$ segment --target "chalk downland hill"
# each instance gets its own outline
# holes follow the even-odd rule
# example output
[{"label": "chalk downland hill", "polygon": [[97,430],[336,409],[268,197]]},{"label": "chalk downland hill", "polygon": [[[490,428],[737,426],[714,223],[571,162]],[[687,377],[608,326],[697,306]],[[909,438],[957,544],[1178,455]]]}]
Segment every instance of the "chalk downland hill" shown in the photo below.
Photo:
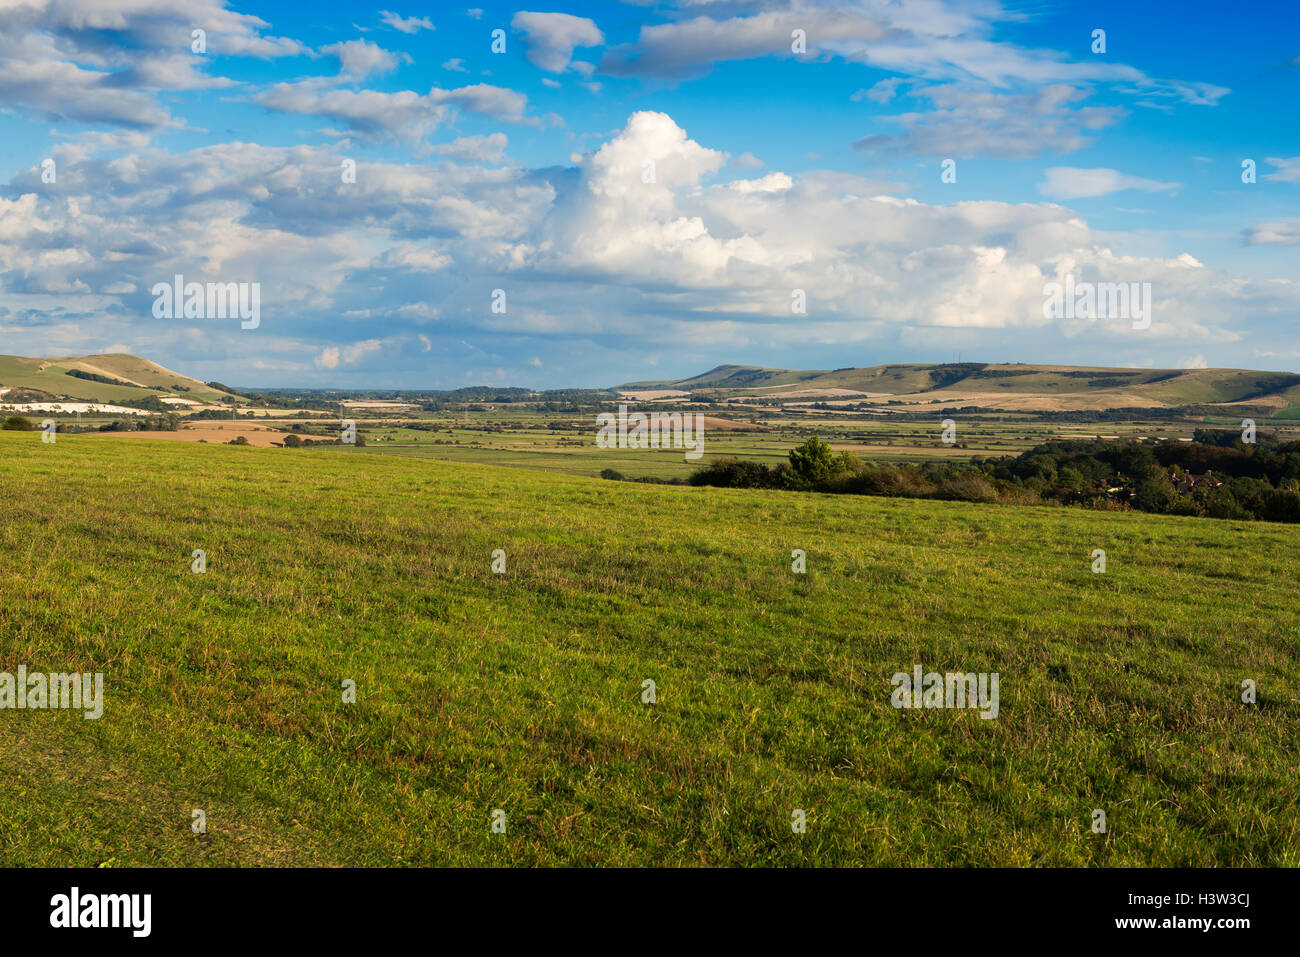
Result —
[{"label": "chalk downland hill", "polygon": [[624,390],[672,389],[693,393],[722,393],[731,397],[779,397],[790,394],[814,402],[819,391],[826,400],[874,403],[901,402],[911,405],[963,405],[1033,411],[1097,410],[1119,408],[1168,408],[1192,405],[1224,405],[1243,404],[1275,410],[1274,415],[1300,414],[1300,374],[1236,369],[1142,369],[1012,364],[954,363],[946,364],[893,364],[828,371],[775,369],[727,364],[688,379],[634,383],[619,387]]},{"label": "chalk downland hill", "polygon": [[107,403],[167,396],[190,399],[200,402],[222,401],[233,397],[225,392],[211,388],[203,382],[175,372],[144,358],[121,353],[111,354],[41,358],[0,355],[0,390],[14,389],[37,390],[62,400]]}]

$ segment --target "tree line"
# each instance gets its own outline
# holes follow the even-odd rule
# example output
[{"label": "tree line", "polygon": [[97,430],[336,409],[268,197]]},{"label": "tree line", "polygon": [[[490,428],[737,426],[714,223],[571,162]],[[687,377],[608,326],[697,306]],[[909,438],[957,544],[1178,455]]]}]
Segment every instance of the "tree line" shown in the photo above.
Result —
[{"label": "tree line", "polygon": [[1192,442],[1128,443],[1100,440],[1053,441],[1014,456],[960,463],[888,464],[865,463],[848,451],[836,453],[824,439],[812,437],[790,452],[787,461],[771,468],[759,462],[732,458],[717,459],[695,471],[689,479],[691,485],[858,494],[1016,504],[1060,504],[1112,510],[1129,508],[1153,513],[1233,519],[1300,522],[1300,442],[1281,443],[1261,434],[1257,443],[1243,443],[1238,433],[1197,430]]}]

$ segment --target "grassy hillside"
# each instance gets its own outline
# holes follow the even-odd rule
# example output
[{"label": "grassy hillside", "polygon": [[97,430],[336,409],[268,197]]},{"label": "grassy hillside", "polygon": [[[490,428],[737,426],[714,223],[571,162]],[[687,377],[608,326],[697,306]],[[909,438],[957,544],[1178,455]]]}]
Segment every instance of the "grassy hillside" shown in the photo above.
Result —
[{"label": "grassy hillside", "polygon": [[[110,403],[156,395],[169,395],[209,402],[225,398],[226,393],[210,388],[200,381],[181,375],[143,358],[125,354],[104,354],[78,357],[36,358],[0,355],[0,387],[37,389],[58,396],[85,401]],[[104,382],[68,375],[69,370],[76,370],[114,381]]]},{"label": "grassy hillside", "polygon": [[[1300,865],[1295,599],[1300,583],[1300,540],[1291,527],[1048,509],[633,485],[542,473],[367,455],[358,450],[272,450],[64,436],[46,446],[32,433],[0,433],[0,670],[103,670],[107,703],[98,722],[61,712],[0,710],[0,864],[699,864]],[[889,706],[891,673],[924,667],[1001,674],[1001,715],[992,721],[969,711],[902,711]],[[1240,703],[1241,679],[1258,681],[1259,705]],[[1107,574],[1089,572],[1092,548],[1107,549]],[[807,550],[808,574],[790,572],[791,549]],[[207,550],[207,574],[190,572],[192,549]],[[1107,811],[1107,834],[1090,833],[1092,809]],[[192,809],[207,811],[207,834],[190,832]],[[357,703],[341,703],[342,679],[357,681]],[[793,809],[807,811],[807,834],[791,833]],[[641,703],[643,680],[657,682],[658,704]],[[489,830],[495,808],[508,813],[506,834]],[[496,548],[507,552],[507,574],[489,571]]]},{"label": "grassy hillside", "polygon": [[734,390],[741,394],[778,394],[795,389],[845,389],[896,396],[930,396],[933,392],[956,399],[973,394],[994,394],[994,401],[974,403],[996,405],[996,395],[1035,395],[1061,397],[1066,407],[1075,406],[1082,408],[1159,407],[1265,400],[1283,409],[1295,402],[1294,390],[1300,386],[1300,374],[1227,369],[1136,370],[1132,369],[1014,364],[952,363],[935,365],[896,364],[830,371],[803,371],[728,365],[689,379],[658,383],[658,387],[691,390]]}]

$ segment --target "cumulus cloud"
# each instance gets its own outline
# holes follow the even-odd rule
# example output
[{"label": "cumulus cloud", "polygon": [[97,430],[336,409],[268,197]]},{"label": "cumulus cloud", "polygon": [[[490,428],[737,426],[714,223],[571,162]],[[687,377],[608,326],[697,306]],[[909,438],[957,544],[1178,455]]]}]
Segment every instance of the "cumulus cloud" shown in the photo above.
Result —
[{"label": "cumulus cloud", "polygon": [[317,368],[330,370],[357,364],[367,357],[381,351],[387,343],[379,338],[374,338],[352,343],[344,347],[330,346],[322,348],[312,361]]},{"label": "cumulus cloud", "polygon": [[411,270],[418,272],[434,272],[448,266],[452,261],[449,257],[432,249],[408,242],[403,242],[387,250],[371,264],[377,267]]},{"label": "cumulus cloud", "polygon": [[676,213],[676,190],[697,186],[702,178],[717,171],[725,163],[725,154],[700,146],[664,113],[640,112],[633,115],[623,130],[593,153],[578,158],[579,184],[565,195],[563,209],[551,217],[541,260],[562,268],[596,269],[602,272],[634,275],[671,263],[673,273],[685,268],[687,274],[710,273],[719,256],[726,257],[722,245],[709,236],[700,219]]},{"label": "cumulus cloud", "polygon": [[341,358],[344,363],[351,364],[356,362],[370,354],[379,351],[384,343],[377,339],[370,339],[349,345],[342,350]]},{"label": "cumulus cloud", "polygon": [[113,88],[105,82],[112,75],[107,71],[85,68],[61,58],[49,38],[33,38],[33,45],[20,49],[18,44],[0,43],[0,102],[45,120],[116,125],[144,129],[171,124],[171,114],[150,94],[136,90]]},{"label": "cumulus cloud", "polygon": [[[212,54],[269,58],[300,55],[311,51],[297,40],[263,34],[269,25],[259,18],[226,9],[223,0],[195,0],[182,6],[162,0],[135,0],[111,4],[90,0],[63,0],[52,2],[0,4],[0,100],[6,107],[42,119],[144,129],[180,125],[156,98],[156,91],[227,87],[233,81],[205,73],[210,60],[192,55],[188,48],[191,31],[200,24],[206,32],[207,49]],[[185,42],[178,50],[178,37]]]},{"label": "cumulus cloud", "polygon": [[770,56],[793,56],[791,36],[793,30],[802,28],[810,39],[809,52],[815,52],[818,44],[837,42],[853,46],[883,40],[889,32],[886,23],[847,12],[811,7],[793,11],[765,12],[750,16],[738,16],[723,20],[702,15],[677,22],[642,27],[636,42],[615,47],[607,51],[600,64],[600,70],[613,75],[681,79],[702,75],[716,62]]},{"label": "cumulus cloud", "polygon": [[992,38],[999,25],[1018,17],[1000,4],[973,4],[956,0],[931,0],[925,3],[866,3],[848,7],[834,0],[810,0],[787,9],[738,14],[725,20],[698,14],[699,4],[685,4],[674,22],[641,27],[637,41],[607,50],[600,69],[611,74],[680,79],[701,75],[718,62],[769,56],[792,56],[791,31],[805,30],[809,56],[833,57],[931,81],[974,81],[995,88],[1100,82],[1125,83],[1142,95],[1177,97],[1194,103],[1212,103],[1229,91],[1212,85],[1152,79],[1136,68],[1096,57],[1073,60],[1061,51],[1026,48]]},{"label": "cumulus cloud", "polygon": [[[818,317],[817,335],[828,341],[856,341],[892,324],[916,329],[1039,329],[1053,325],[1061,335],[1132,336],[1131,329],[1043,319],[1043,286],[1072,274],[1077,281],[1153,282],[1159,322],[1150,338],[1235,339],[1224,323],[1243,287],[1230,291],[1223,276],[1184,254],[1168,259],[1119,256],[1101,244],[1077,214],[1056,205],[971,202],[932,206],[875,192],[879,184],[843,174],[772,175],[706,186],[705,178],[717,172],[719,156],[694,142],[664,114],[635,114],[617,136],[579,162],[579,182],[558,195],[539,244],[524,257],[547,274],[593,277],[636,286],[647,296],[678,304],[688,295],[692,312],[728,312],[733,318],[708,333],[744,337],[745,316],[789,317],[790,289],[804,288]],[[1300,286],[1286,280],[1279,286],[1247,283],[1272,316],[1296,308]],[[656,168],[675,171],[649,185],[640,176],[642,157],[655,158]],[[785,336],[790,329],[762,326],[766,335]]]},{"label": "cumulus cloud", "polygon": [[[399,362],[427,339],[434,362],[461,340],[493,335],[492,362],[524,366],[542,340],[625,343],[672,350],[892,343],[930,348],[978,334],[983,348],[1040,338],[1103,344],[1119,358],[1161,356],[1166,363],[1195,351],[1218,357],[1244,334],[1242,323],[1283,335],[1300,307],[1300,285],[1291,279],[1256,280],[1203,266],[1190,256],[1133,256],[1112,248],[1076,212],[1057,204],[978,201],[933,205],[894,195],[889,184],[847,173],[769,171],[752,179],[736,175],[723,152],[694,139],[665,113],[640,112],[567,168],[484,167],[460,160],[504,151],[504,139],[468,137],[432,148],[443,165],[366,162],[353,185],[340,183],[338,153],[326,147],[273,148],[236,142],[173,154],[159,148],[97,154],[89,141],[53,190],[41,183],[38,166],[17,173],[0,193],[0,311],[0,331],[16,350],[40,336],[40,355],[55,341],[76,352],[77,328],[94,329],[96,343],[118,339],[166,357],[210,354],[217,342],[236,362],[255,359],[310,374],[358,369],[377,357]],[[256,337],[215,324],[156,321],[150,316],[149,288],[179,272],[193,280],[261,282],[264,321]],[[1153,327],[1139,334],[1124,323],[1048,320],[1042,312],[1045,283],[1079,281],[1152,282],[1155,307]],[[490,314],[489,291],[510,289],[510,316]],[[793,289],[807,293],[809,315],[790,319]],[[1276,223],[1260,236],[1283,235]]]},{"label": "cumulus cloud", "polygon": [[1064,200],[1097,197],[1124,190],[1141,190],[1151,192],[1169,192],[1178,190],[1183,184],[1175,182],[1162,182],[1126,174],[1107,168],[1050,167],[1044,171],[1044,179],[1038,187],[1042,194],[1051,198]]},{"label": "cumulus cloud", "polygon": [[[1044,152],[1068,153],[1088,143],[1087,133],[1112,124],[1128,111],[1119,107],[1072,108],[1071,103],[1103,84],[1146,105],[1167,108],[1170,104],[1215,105],[1231,91],[1215,84],[1147,76],[1142,70],[1107,58],[1087,56],[1076,59],[1058,50],[1028,48],[994,37],[1003,24],[1020,16],[1001,5],[940,0],[897,3],[873,2],[845,5],[834,0],[810,0],[755,12],[746,4],[718,4],[719,8],[743,10],[730,18],[699,14],[703,3],[682,4],[671,22],[642,27],[635,41],[607,49],[599,65],[602,73],[675,81],[701,76],[721,62],[767,57],[821,59],[835,58],[900,75],[852,93],[853,101],[890,102],[904,83],[929,83],[920,94],[934,101],[934,109],[886,118],[885,122],[903,126],[903,133],[869,133],[856,142],[858,149],[915,155],[1029,157]],[[795,53],[790,37],[798,29],[807,37],[807,53]]]},{"label": "cumulus cloud", "polygon": [[375,73],[389,72],[397,67],[400,61],[411,62],[408,54],[395,54],[363,39],[357,39],[321,47],[321,52],[334,56],[339,60],[341,72],[350,78],[361,79]]},{"label": "cumulus cloud", "polygon": [[504,161],[504,151],[508,142],[507,136],[503,133],[498,132],[482,136],[461,137],[450,143],[431,146],[431,152],[457,161],[487,163],[499,163]]},{"label": "cumulus cloud", "polygon": [[763,177],[752,180],[737,180],[726,184],[726,188],[743,193],[761,192],[772,193],[790,189],[793,185],[793,179],[785,173],[779,172],[774,172]]},{"label": "cumulus cloud", "polygon": [[[519,11],[510,22],[513,29],[524,34],[528,60],[543,70],[554,73],[564,72],[571,64],[575,47],[597,46],[604,44],[604,35],[591,19],[560,13],[543,13]],[[591,64],[576,64],[589,74]]]},{"label": "cumulus cloud", "polygon": [[145,148],[152,141],[152,133],[140,131],[120,130],[86,132],[64,138],[53,147],[52,151],[59,164],[66,167],[70,164],[74,166],[81,161],[97,154],[126,151],[137,152]]},{"label": "cumulus cloud", "polygon": [[397,14],[389,11],[380,11],[381,22],[400,32],[408,34],[415,34],[422,30],[435,30],[434,24],[426,17],[414,17],[404,18]]},{"label": "cumulus cloud", "polygon": [[1046,86],[1027,94],[1007,94],[972,90],[954,83],[920,89],[914,95],[931,100],[934,108],[927,112],[913,112],[880,118],[885,122],[903,127],[902,134],[871,134],[855,142],[854,147],[863,152],[961,158],[988,156],[1009,159],[1030,158],[1044,152],[1068,153],[1088,144],[1086,133],[1100,130],[1116,122],[1126,111],[1115,107],[1081,107],[1074,105],[1087,96],[1087,92],[1062,84]]},{"label": "cumulus cloud", "polygon": [[453,89],[433,88],[424,96],[409,90],[392,92],[338,89],[316,80],[274,84],[254,98],[258,104],[280,112],[325,116],[342,124],[348,131],[367,138],[418,141],[449,119],[454,108],[505,122],[540,125],[541,121],[527,115],[528,101],[526,96],[510,89],[486,84],[477,84]]}]

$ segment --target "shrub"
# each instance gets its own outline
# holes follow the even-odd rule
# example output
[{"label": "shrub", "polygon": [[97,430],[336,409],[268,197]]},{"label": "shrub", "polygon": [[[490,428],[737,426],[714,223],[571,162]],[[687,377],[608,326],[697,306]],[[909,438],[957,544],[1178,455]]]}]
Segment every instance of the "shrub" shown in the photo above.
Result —
[{"label": "shrub", "polygon": [[34,431],[35,427],[31,421],[21,416],[11,416],[4,420],[3,429],[10,431]]},{"label": "shrub", "polygon": [[734,488],[767,488],[772,486],[771,472],[762,463],[732,458],[720,458],[697,470],[690,476],[689,483],[696,486],[708,486]]},{"label": "shrub", "polygon": [[1300,521],[1300,498],[1294,491],[1278,489],[1269,493],[1266,497],[1261,517],[1269,521],[1288,522],[1295,523]]},{"label": "shrub", "polygon": [[1229,488],[1221,487],[1212,490],[1207,498],[1206,507],[1206,514],[1213,518],[1242,520],[1254,517],[1249,512],[1242,508]]},{"label": "shrub", "polygon": [[973,473],[943,480],[935,496],[944,499],[977,502],[993,502],[998,500],[997,490],[981,475]]}]

